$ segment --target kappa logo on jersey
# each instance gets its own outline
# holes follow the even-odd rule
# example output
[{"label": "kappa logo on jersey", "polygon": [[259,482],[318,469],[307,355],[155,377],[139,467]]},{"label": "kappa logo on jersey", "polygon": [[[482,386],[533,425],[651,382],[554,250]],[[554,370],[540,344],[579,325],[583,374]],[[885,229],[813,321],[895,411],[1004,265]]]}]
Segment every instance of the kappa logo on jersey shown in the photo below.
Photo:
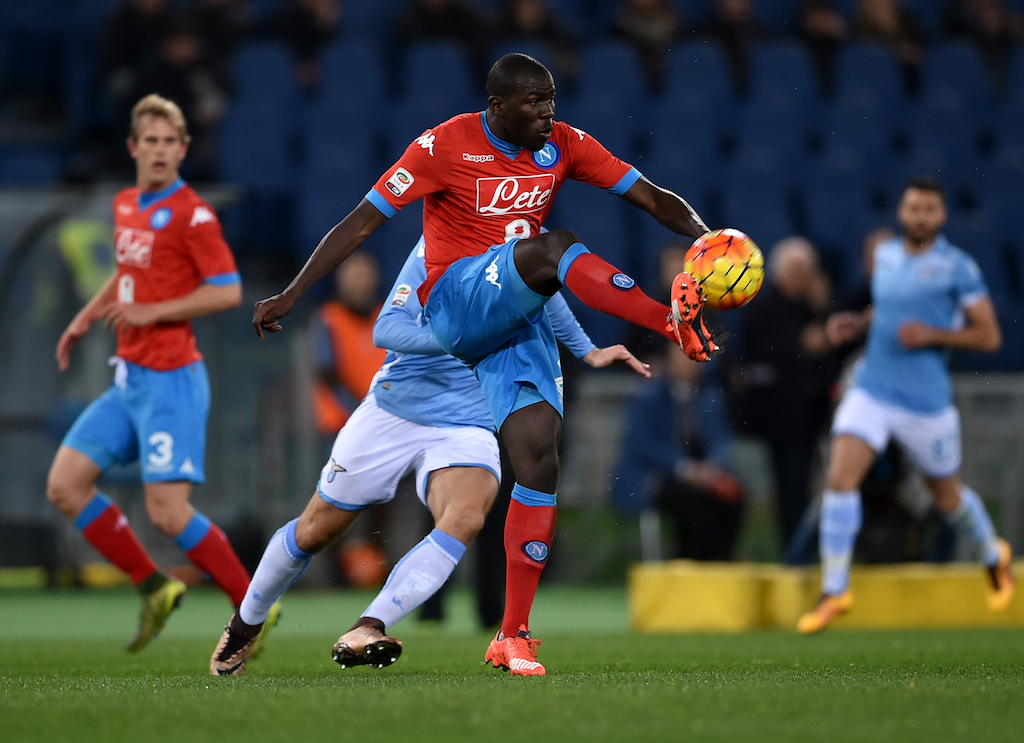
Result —
[{"label": "kappa logo on jersey", "polygon": [[493,155],[477,155],[463,152],[462,155],[463,160],[476,163],[491,162],[495,159]]},{"label": "kappa logo on jersey", "polygon": [[538,540],[534,540],[522,544],[522,550],[527,557],[536,562],[541,563],[545,562],[547,558],[549,550],[548,545]]},{"label": "kappa logo on jersey", "polygon": [[499,289],[501,289],[501,285],[498,280],[498,271],[497,262],[498,258],[496,257],[492,263],[487,268],[485,272],[485,277],[487,282],[491,283]]},{"label": "kappa logo on jersey", "polygon": [[569,127],[575,132],[576,132],[579,137],[579,138],[582,142],[586,135],[586,132],[578,128],[574,127]]},{"label": "kappa logo on jersey", "polygon": [[141,268],[147,268],[151,266],[152,250],[155,236],[152,232],[119,226],[116,231],[115,244],[115,253],[116,259],[119,264],[129,265]]},{"label": "kappa logo on jersey", "polygon": [[435,139],[435,135],[429,131],[422,135],[415,140],[415,143],[424,149],[429,151],[429,155],[434,156],[433,147]]},{"label": "kappa logo on jersey", "polygon": [[396,196],[400,196],[416,181],[410,172],[400,166],[391,177],[385,183],[386,187]]},{"label": "kappa logo on jersey", "polygon": [[541,150],[532,153],[533,162],[539,167],[543,169],[548,170],[556,166],[560,160],[560,151],[555,143],[548,141]]},{"label": "kappa logo on jersey", "polygon": [[404,284],[397,287],[395,294],[391,302],[392,306],[403,306],[406,304],[411,293],[411,286]]},{"label": "kappa logo on jersey", "polygon": [[213,223],[217,221],[217,217],[208,207],[200,205],[195,208],[190,223],[190,227],[194,227],[200,224],[207,223]]},{"label": "kappa logo on jersey", "polygon": [[157,210],[151,215],[150,221],[150,225],[154,230],[159,230],[165,227],[171,220],[172,216],[172,212],[170,208],[164,207]]},{"label": "kappa logo on jersey", "polygon": [[477,212],[486,215],[520,214],[541,211],[551,198],[555,184],[555,174],[540,174],[542,175],[481,178],[477,178]]}]

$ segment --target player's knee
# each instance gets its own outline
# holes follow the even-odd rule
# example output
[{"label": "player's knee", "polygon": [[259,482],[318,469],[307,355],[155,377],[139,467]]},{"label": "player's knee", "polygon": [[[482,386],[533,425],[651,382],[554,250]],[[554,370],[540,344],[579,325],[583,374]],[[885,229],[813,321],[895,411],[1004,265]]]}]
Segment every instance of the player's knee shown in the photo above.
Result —
[{"label": "player's knee", "polygon": [[552,449],[532,452],[526,463],[515,468],[517,482],[525,487],[542,492],[556,492],[559,470],[559,461],[557,450]]},{"label": "player's knee", "polygon": [[70,518],[75,517],[85,505],[89,498],[91,489],[89,484],[77,482],[63,472],[52,468],[48,476],[46,493],[48,501],[53,504],[66,516]]}]

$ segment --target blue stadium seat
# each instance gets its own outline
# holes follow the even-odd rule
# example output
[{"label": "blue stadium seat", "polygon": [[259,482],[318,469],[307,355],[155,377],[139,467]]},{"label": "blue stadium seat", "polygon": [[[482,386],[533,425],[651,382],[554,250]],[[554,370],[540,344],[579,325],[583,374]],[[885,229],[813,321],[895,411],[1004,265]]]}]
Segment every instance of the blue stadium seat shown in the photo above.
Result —
[{"label": "blue stadium seat", "polygon": [[798,111],[767,109],[768,101],[758,102],[752,99],[742,109],[735,122],[735,132],[736,146],[733,163],[736,181],[748,178],[759,180],[765,185],[769,183],[795,185],[802,176],[809,159],[808,149],[809,123]]},{"label": "blue stadium seat", "polygon": [[284,194],[293,186],[293,166],[290,147],[292,129],[289,121],[276,106],[265,104],[257,100],[237,101],[230,106],[220,125],[219,144],[219,179],[227,182],[240,185],[252,191],[267,194]]},{"label": "blue stadium seat", "polygon": [[555,77],[556,86],[560,91],[564,91],[566,81],[561,80],[555,62],[555,56],[551,47],[542,40],[506,40],[495,46],[489,58],[495,61],[506,54],[518,52],[532,57],[542,63],[552,71]]},{"label": "blue stadium seat", "polygon": [[383,283],[389,286],[394,281],[410,252],[422,233],[422,202],[418,201],[402,210],[394,217],[379,227],[359,250],[368,250],[377,257],[381,265]]},{"label": "blue stadium seat", "polygon": [[840,48],[837,54],[835,64],[836,99],[841,102],[845,108],[875,111],[882,110],[902,110],[906,95],[902,68],[888,48],[879,44],[851,43]]},{"label": "blue stadium seat", "polygon": [[357,41],[342,41],[327,48],[321,56],[321,78],[317,95],[307,114],[307,129],[326,129],[361,132],[374,130],[387,115],[387,83],[379,49],[370,43]]},{"label": "blue stadium seat", "polygon": [[804,47],[794,42],[769,42],[754,48],[750,57],[750,92],[751,102],[758,107],[782,110],[799,111],[805,116],[816,114],[819,104],[818,83],[813,61]]},{"label": "blue stadium seat", "polygon": [[408,4],[406,0],[375,0],[371,2],[344,2],[342,25],[349,38],[385,43],[393,33],[394,27]]},{"label": "blue stadium seat", "polygon": [[580,68],[575,95],[579,100],[606,107],[609,112],[631,117],[634,127],[642,127],[645,123],[648,102],[645,90],[642,63],[633,47],[617,42],[601,42],[584,47],[580,55]]},{"label": "blue stadium seat", "polygon": [[275,106],[294,114],[298,107],[299,92],[296,77],[294,59],[288,47],[280,41],[251,41],[240,46],[232,59],[231,72],[233,87],[233,96],[236,101],[269,101]]},{"label": "blue stadium seat", "polygon": [[776,242],[795,233],[789,194],[781,188],[766,189],[732,181],[722,189],[720,196],[722,225],[741,230],[749,235],[761,248],[766,254]]},{"label": "blue stadium seat", "polygon": [[852,107],[850,99],[839,98],[826,108],[818,132],[823,151],[828,151],[833,148],[847,148],[856,152],[866,168],[882,168],[887,166],[893,156],[893,147],[895,128],[893,120],[885,114],[890,110],[883,108],[862,108]]},{"label": "blue stadium seat", "polygon": [[1005,226],[999,223],[995,210],[981,208],[971,213],[961,212],[954,208],[944,232],[952,243],[969,253],[978,264],[993,297],[1020,296],[1020,287],[1013,285],[1019,282],[1019,276],[1012,275],[1010,253],[1005,235]]},{"label": "blue stadium seat", "polygon": [[977,165],[980,155],[978,145],[979,133],[968,116],[960,109],[932,105],[926,98],[912,109],[906,131],[909,141],[909,149],[911,153],[919,149],[927,149],[934,150],[942,154],[950,168],[956,173]]},{"label": "blue stadium seat", "polygon": [[929,49],[922,64],[920,98],[931,108],[961,111],[974,122],[982,120],[991,114],[994,104],[994,90],[992,77],[976,46],[968,42],[944,42]]},{"label": "blue stadium seat", "polygon": [[42,187],[55,185],[59,179],[61,170],[61,158],[55,148],[40,146],[19,146],[15,148],[5,148],[0,151],[0,185],[10,187]]},{"label": "blue stadium seat", "polygon": [[809,187],[803,192],[803,205],[808,237],[818,248],[824,265],[829,270],[838,289],[850,288],[863,279],[860,264],[861,245],[864,237],[881,224],[881,217],[870,203],[870,195],[867,189],[854,187],[825,189]]},{"label": "blue stadium seat", "polygon": [[652,128],[662,126],[668,121],[681,118],[697,118],[708,126],[719,128],[731,119],[735,106],[733,98],[731,73],[728,62],[720,47],[712,41],[684,42],[673,47],[667,55],[663,90],[660,99],[655,106],[656,115],[651,122]]}]

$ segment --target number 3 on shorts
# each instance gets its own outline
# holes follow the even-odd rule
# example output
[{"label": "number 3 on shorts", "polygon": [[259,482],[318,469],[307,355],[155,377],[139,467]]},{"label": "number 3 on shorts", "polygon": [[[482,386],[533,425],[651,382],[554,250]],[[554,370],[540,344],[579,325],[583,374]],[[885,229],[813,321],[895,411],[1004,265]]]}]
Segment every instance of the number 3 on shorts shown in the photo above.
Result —
[{"label": "number 3 on shorts", "polygon": [[154,467],[167,467],[173,460],[173,437],[167,432],[160,431],[152,434],[148,439],[148,443],[155,448],[155,451],[149,454],[147,458],[149,464]]}]

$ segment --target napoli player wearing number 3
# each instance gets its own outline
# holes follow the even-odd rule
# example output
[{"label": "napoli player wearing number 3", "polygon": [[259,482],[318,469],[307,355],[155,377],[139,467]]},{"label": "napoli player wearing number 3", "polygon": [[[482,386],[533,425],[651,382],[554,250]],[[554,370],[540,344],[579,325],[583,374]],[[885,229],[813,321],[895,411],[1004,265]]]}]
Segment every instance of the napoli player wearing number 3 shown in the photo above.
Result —
[{"label": "napoli player wearing number 3", "polygon": [[486,652],[486,660],[517,675],[544,675],[529,628],[529,613],[554,535],[562,406],[561,379],[551,326],[543,310],[548,300],[564,285],[587,305],[666,335],[694,359],[706,361],[716,349],[702,322],[703,297],[692,277],[684,273],[674,283],[671,308],[644,295],[629,276],[590,252],[568,229],[541,234],[540,229],[562,182],[569,177],[600,187],[645,210],[674,232],[694,238],[707,233],[707,226],[681,197],[655,185],[584,132],[554,119],[555,85],[551,73],[534,58],[512,53],[496,61],[487,77],[488,106],[484,112],[459,115],[421,134],[351,213],[330,231],[289,286],[280,294],[256,304],[253,323],[258,334],[276,330],[302,294],[361,245],[368,235],[404,206],[422,198],[427,277],[418,292],[429,328],[442,349],[471,366],[480,382],[517,478],[505,524],[506,602],[502,628]]},{"label": "napoli player wearing number 3", "polygon": [[211,397],[207,375],[189,319],[237,306],[241,300],[241,284],[233,256],[223,237],[215,211],[177,176],[189,142],[186,122],[177,104],[150,94],[133,107],[128,148],[136,163],[137,187],[122,190],[114,199],[116,271],[69,325],[59,340],[56,353],[60,370],[68,368],[72,348],[99,319],[117,332],[116,372],[111,387],[85,410],[67,434],[53,461],[48,480],[48,497],[102,555],[126,573],[144,597],[139,629],[127,649],[135,653],[158,635],[185,592],[185,585],[163,574],[137,540],[118,506],[95,488],[95,481],[112,465],[140,460],[147,510],[155,527],[167,536],[238,605],[250,579],[222,531],[188,503],[193,485],[204,481],[205,426]]},{"label": "napoli player wearing number 3", "polygon": [[833,346],[847,342],[868,330],[867,350],[853,382],[834,415],[831,458],[821,507],[819,536],[822,567],[822,595],[816,607],[799,618],[797,628],[800,633],[820,632],[854,604],[849,584],[851,556],[861,521],[860,486],[877,454],[885,450],[890,439],[895,439],[921,474],[937,506],[961,537],[973,546],[988,575],[988,608],[998,612],[1008,607],[1014,591],[1009,544],[997,536],[979,495],[960,481],[961,446],[959,414],[952,403],[952,386],[947,367],[948,348],[995,352],[1003,341],[991,300],[978,266],[967,254],[950,244],[940,233],[947,215],[943,191],[934,179],[913,179],[903,191],[897,214],[903,234],[876,247],[871,287],[872,306],[863,313],[843,313],[830,318],[826,328]]}]

